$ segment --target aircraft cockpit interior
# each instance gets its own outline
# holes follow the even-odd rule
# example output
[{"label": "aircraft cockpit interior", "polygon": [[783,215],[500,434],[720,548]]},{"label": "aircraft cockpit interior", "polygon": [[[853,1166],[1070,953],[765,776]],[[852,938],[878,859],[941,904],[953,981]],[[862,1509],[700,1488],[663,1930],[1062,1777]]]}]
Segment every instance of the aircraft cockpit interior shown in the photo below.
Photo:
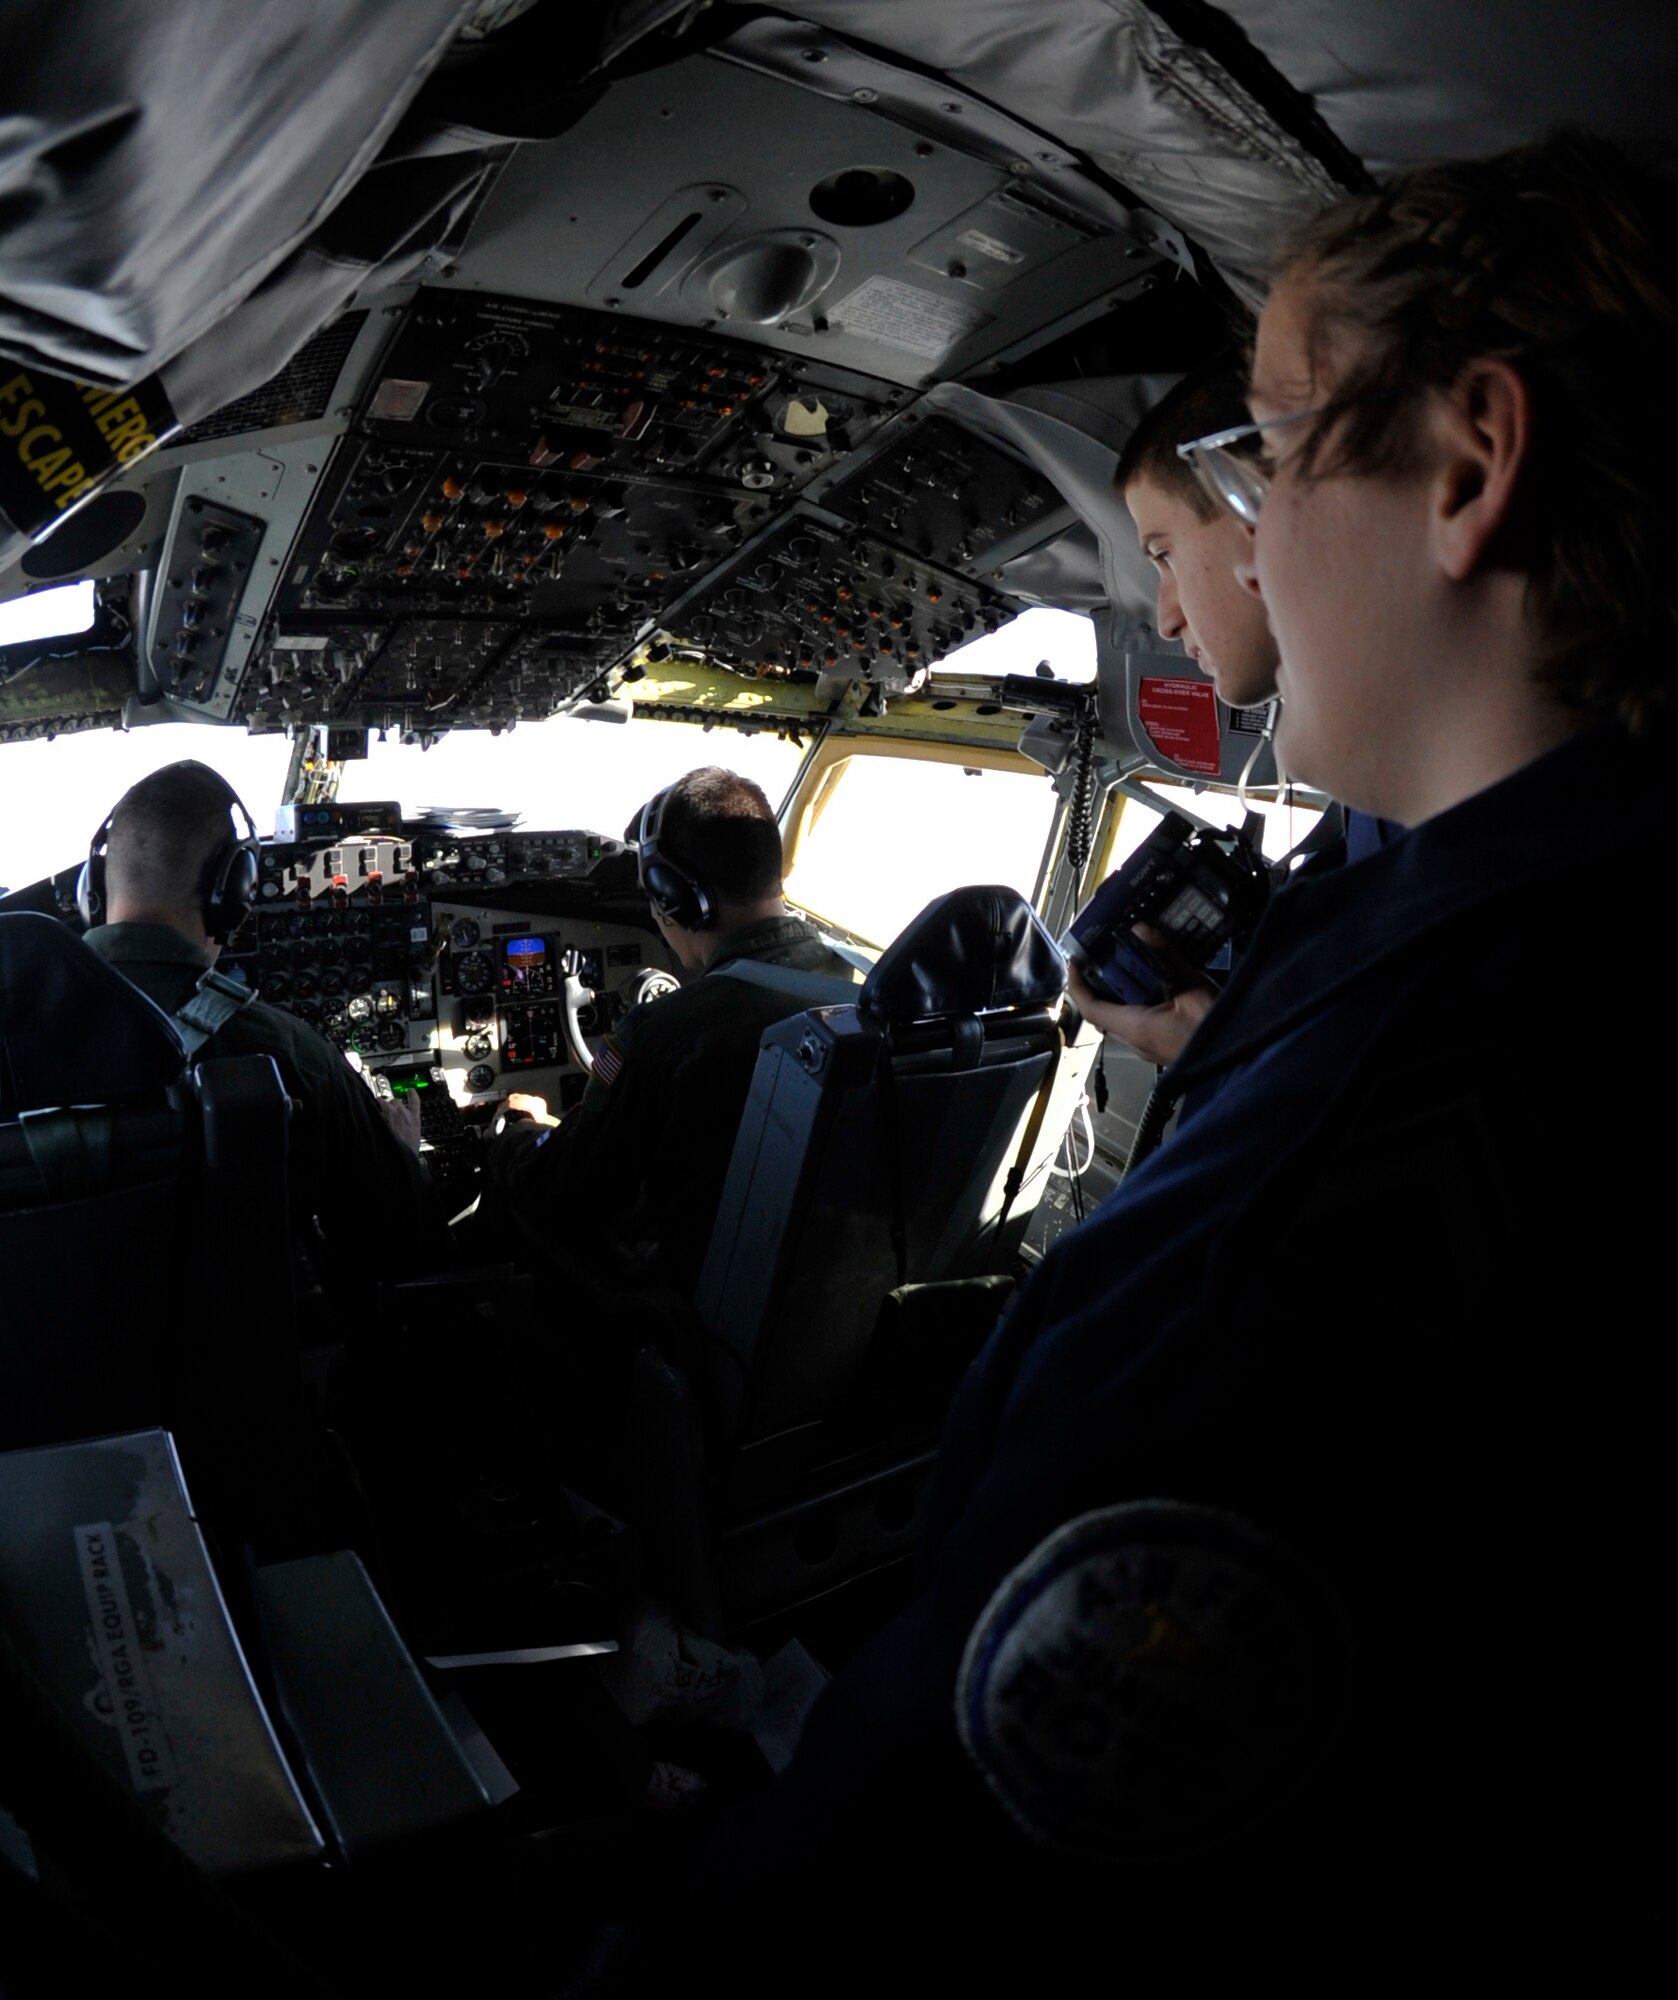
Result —
[{"label": "aircraft cockpit interior", "polygon": [[[1267,7],[1258,0],[818,0],[790,10],[719,0],[346,0],[336,7],[24,0],[0,105],[0,1577],[0,1774],[33,1714],[29,1772],[0,1780],[0,1988],[59,1992],[65,1951],[128,1936],[153,1897],[192,1961],[188,1990],[371,1991],[381,1925],[400,1931],[393,1983],[438,1992],[496,1955],[452,1903],[476,1896],[522,1952],[543,1934],[520,1899],[570,1897],[547,1993],[636,1991],[588,1968],[693,1862],[680,1837],[783,1771],[824,1682],[906,1599],[945,1416],[1020,1282],[1160,1138],[1155,1064],[1078,1013],[1067,964],[1105,1001],[1158,997],[1130,942],[1140,920],[1220,978],[1279,881],[1340,823],[1333,801],[1277,764],[1274,701],[1227,702],[1113,485],[1127,441],[1174,383],[1244,349],[1277,244],[1323,205],[1421,159],[1482,152],[1576,122],[1662,161],[1675,23],[1654,8]],[[649,899],[638,815],[681,772],[716,765],[762,780],[783,848],[787,907],[825,967],[757,966],[758,1024],[729,1114],[700,1277],[677,1286],[628,1227],[638,1189],[599,1185],[563,1243],[534,1250],[487,1167],[609,1098],[632,1035],[699,983]],[[236,753],[262,762],[248,892],[215,960],[221,1011],[145,1003],[88,949],[87,842],[131,784],[178,758],[234,774]],[[268,1058],[196,1051],[253,994],[312,1050],[336,1050],[423,1165],[453,1259],[421,1260],[360,1181],[299,1192],[301,1118]],[[73,1792],[139,1856],[130,1883],[58,1803]],[[432,774],[468,748],[486,760],[462,804]],[[288,1223],[313,1204],[333,1257]]]}]

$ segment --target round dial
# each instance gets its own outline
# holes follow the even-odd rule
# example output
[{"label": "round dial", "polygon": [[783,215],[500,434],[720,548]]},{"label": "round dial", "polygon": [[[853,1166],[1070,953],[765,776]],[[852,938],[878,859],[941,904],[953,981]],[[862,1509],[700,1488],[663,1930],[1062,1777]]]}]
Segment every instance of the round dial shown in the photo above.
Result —
[{"label": "round dial", "polygon": [[401,995],[397,987],[389,983],[376,988],[373,997],[374,1010],[381,1016],[389,1016],[397,1014],[401,1007]]},{"label": "round dial", "polygon": [[463,1046],[465,1055],[472,1061],[477,1062],[485,1058],[491,1053],[492,1043],[490,1036],[484,1033],[474,1033],[466,1038]]},{"label": "round dial", "polygon": [[460,952],[466,952],[478,944],[481,935],[480,927],[476,921],[469,918],[462,918],[455,921],[450,930],[450,943],[453,949]]},{"label": "round dial", "polygon": [[373,1013],[373,1003],[371,997],[365,993],[357,993],[346,1002],[345,1012],[348,1019],[353,1023],[359,1023],[371,1020]]},{"label": "round dial", "polygon": [[484,1092],[494,1088],[496,1081],[495,1071],[487,1064],[477,1064],[467,1072],[466,1081],[468,1089],[474,1092]]},{"label": "round dial", "polygon": [[390,1051],[401,1049],[406,1045],[407,1036],[405,1024],[395,1020],[384,1020],[379,1023],[377,1029],[377,1043],[380,1049]]},{"label": "round dial", "polygon": [[467,951],[453,962],[456,991],[463,994],[481,993],[489,990],[493,982],[492,961],[487,953],[479,951]]}]

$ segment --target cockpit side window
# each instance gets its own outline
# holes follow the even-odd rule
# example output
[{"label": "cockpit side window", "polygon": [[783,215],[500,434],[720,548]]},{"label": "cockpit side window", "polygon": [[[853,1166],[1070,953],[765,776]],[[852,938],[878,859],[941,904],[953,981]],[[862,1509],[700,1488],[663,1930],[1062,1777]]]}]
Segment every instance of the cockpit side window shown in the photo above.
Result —
[{"label": "cockpit side window", "polygon": [[874,944],[885,945],[934,897],[963,884],[1001,883],[1032,898],[1059,801],[1047,775],[1012,756],[969,747],[913,745],[882,754],[880,746],[845,746],[848,753],[814,781],[807,814],[798,828],[786,895],[798,907]]}]

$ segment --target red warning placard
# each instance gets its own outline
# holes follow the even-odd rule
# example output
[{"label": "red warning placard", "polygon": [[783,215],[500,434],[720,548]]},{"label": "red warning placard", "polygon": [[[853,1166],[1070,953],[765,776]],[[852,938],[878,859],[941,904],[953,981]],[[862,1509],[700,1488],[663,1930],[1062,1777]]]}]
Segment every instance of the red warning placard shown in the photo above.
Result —
[{"label": "red warning placard", "polygon": [[1152,743],[1166,760],[1183,770],[1215,778],[1221,770],[1220,736],[1215,689],[1211,683],[1172,677],[1143,677],[1138,684],[1138,715]]}]

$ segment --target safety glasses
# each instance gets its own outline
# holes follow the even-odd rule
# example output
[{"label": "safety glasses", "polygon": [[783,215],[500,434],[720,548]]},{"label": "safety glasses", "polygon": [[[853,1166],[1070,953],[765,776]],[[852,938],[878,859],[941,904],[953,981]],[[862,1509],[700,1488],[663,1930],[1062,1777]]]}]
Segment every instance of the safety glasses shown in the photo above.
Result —
[{"label": "safety glasses", "polygon": [[1190,465],[1203,488],[1216,502],[1249,527],[1255,526],[1271,478],[1254,457],[1237,453],[1232,447],[1273,430],[1302,423],[1324,415],[1328,405],[1220,431],[1177,446],[1178,455]]}]

